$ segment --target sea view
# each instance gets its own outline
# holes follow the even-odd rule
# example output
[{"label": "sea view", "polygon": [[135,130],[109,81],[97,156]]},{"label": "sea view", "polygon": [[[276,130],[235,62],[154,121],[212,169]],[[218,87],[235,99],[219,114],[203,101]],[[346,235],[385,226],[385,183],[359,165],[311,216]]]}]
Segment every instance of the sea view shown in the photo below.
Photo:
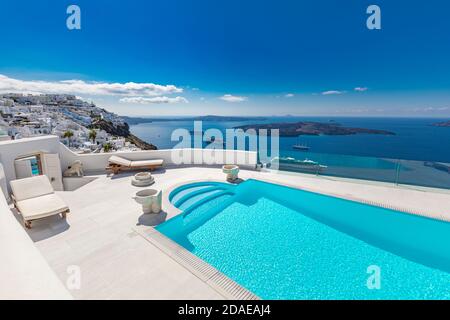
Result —
[{"label": "sea view", "polygon": [[[280,154],[285,156],[298,157],[304,157],[311,153],[326,153],[330,154],[412,160],[450,162],[450,148],[445,145],[450,143],[450,128],[433,126],[434,123],[448,120],[448,118],[394,118],[340,117],[268,117],[264,120],[232,121],[203,121],[203,129],[216,128],[224,132],[228,128],[249,124],[260,123],[291,122],[304,121],[325,122],[334,121],[345,126],[387,130],[395,133],[395,135],[378,135],[362,134],[341,136],[337,135],[323,136],[300,136],[298,139],[294,137],[280,137]],[[166,117],[153,117],[154,121],[150,123],[142,123],[130,126],[130,131],[137,136],[146,141],[155,145],[160,149],[173,148],[179,141],[171,141],[171,133],[178,128],[184,128],[190,131],[195,127],[193,121],[168,121]],[[291,147],[298,141],[307,144],[311,149],[307,153],[295,150]]]},{"label": "sea view", "polygon": [[[279,158],[294,159],[300,161],[310,160],[322,166],[320,170],[295,164],[279,164],[280,170],[350,178],[362,179],[409,185],[435,187],[449,189],[448,168],[450,161],[450,148],[445,148],[445,141],[450,142],[450,128],[435,126],[435,123],[446,121],[448,119],[424,118],[389,118],[325,117],[290,117],[268,117],[264,119],[250,118],[240,121],[202,121],[203,131],[212,128],[220,129],[224,133],[226,129],[244,125],[267,123],[280,123],[304,121],[310,121],[324,123],[338,123],[343,126],[379,130],[384,130],[394,133],[393,135],[369,134],[339,135],[302,135],[298,137],[290,137],[280,136],[279,141]],[[172,132],[180,127],[190,131],[194,130],[194,122],[185,118],[163,118],[156,118],[151,122],[132,125],[129,130],[135,135],[161,149],[169,149],[175,147],[178,141],[171,141]],[[297,150],[292,147],[297,144],[307,145],[309,149],[305,151]],[[205,148],[209,143],[202,143]]]}]

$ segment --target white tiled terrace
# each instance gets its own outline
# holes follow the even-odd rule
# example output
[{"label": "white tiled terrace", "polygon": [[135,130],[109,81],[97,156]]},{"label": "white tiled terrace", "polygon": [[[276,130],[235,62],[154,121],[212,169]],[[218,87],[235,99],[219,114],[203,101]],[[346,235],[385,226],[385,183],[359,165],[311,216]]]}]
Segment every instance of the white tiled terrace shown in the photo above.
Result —
[{"label": "white tiled terrace", "polygon": [[[163,208],[164,212],[158,215],[143,215],[140,206],[131,198],[139,188],[131,185],[130,181],[132,173],[126,173],[111,177],[101,173],[93,176],[93,181],[73,191],[59,192],[71,209],[66,221],[57,216],[35,221],[32,229],[27,231],[37,247],[62,282],[66,283],[68,278],[67,267],[75,264],[81,268],[81,288],[69,291],[75,298],[82,299],[222,299],[226,297],[156,247],[141,234],[146,230],[177,214],[177,210],[169,205],[165,199]],[[424,189],[420,190],[386,184],[314,176],[310,175],[264,172],[241,170],[240,177],[244,179],[253,178],[287,185],[333,195],[375,203],[418,213],[450,221],[450,192],[443,190]],[[188,182],[204,180],[224,181],[224,175],[219,168],[197,167],[180,167],[154,171],[156,181],[152,188],[162,189],[165,197],[176,186]]]}]

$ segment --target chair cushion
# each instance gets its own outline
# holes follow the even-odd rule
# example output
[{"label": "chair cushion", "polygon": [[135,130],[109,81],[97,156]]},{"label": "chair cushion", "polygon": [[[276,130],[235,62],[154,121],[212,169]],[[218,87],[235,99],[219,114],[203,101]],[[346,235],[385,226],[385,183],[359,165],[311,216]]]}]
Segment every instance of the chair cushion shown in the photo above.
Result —
[{"label": "chair cushion", "polygon": [[58,195],[54,194],[49,194],[43,196],[24,200],[16,202],[17,207],[20,212],[25,220],[29,220],[41,218],[61,213],[62,212],[68,210],[68,206],[66,204]]},{"label": "chair cushion", "polygon": [[118,156],[111,156],[108,161],[111,163],[112,163],[123,166],[128,167],[130,166],[132,162],[131,161]]},{"label": "chair cushion", "polygon": [[163,164],[163,160],[159,159],[154,159],[156,160],[148,160],[132,161],[131,163],[131,167],[135,167],[150,166],[159,166]]},{"label": "chair cushion", "polygon": [[16,201],[20,201],[37,197],[53,193],[54,191],[52,186],[47,176],[43,175],[10,181],[10,184],[12,192]]}]

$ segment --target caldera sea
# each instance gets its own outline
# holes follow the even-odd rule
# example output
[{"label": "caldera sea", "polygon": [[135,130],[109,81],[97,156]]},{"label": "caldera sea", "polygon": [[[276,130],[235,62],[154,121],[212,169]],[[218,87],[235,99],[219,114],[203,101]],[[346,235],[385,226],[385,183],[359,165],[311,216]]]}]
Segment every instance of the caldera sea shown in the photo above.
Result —
[{"label": "caldera sea", "polygon": [[[280,137],[280,155],[298,158],[308,157],[308,153],[315,153],[398,159],[426,161],[434,161],[450,163],[450,127],[436,127],[431,124],[449,119],[423,118],[366,118],[344,117],[269,117],[265,120],[250,119],[246,121],[203,121],[203,129],[216,128],[224,132],[227,128],[256,123],[310,121],[323,122],[327,123],[334,121],[344,126],[386,130],[394,132],[396,135],[381,135],[363,134],[344,136],[300,136],[300,138],[292,137]],[[178,128],[184,128],[190,131],[194,128],[193,120],[181,120],[169,121],[164,118],[156,119],[150,123],[141,123],[130,127],[131,132],[142,139],[155,145],[160,149],[166,149],[174,147],[179,141],[171,141],[172,132]],[[291,147],[298,142],[310,146],[309,152],[296,151]]]}]

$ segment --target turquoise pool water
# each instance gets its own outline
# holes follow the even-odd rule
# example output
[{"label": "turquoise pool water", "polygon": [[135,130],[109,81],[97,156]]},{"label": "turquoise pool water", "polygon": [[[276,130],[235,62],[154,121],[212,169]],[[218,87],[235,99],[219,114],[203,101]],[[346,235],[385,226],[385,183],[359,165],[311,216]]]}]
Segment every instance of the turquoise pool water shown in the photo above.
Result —
[{"label": "turquoise pool water", "polygon": [[[186,185],[174,190],[170,196],[171,201],[182,209],[183,213],[158,226],[158,230],[263,299],[450,299],[450,223],[430,219],[332,197],[253,180],[248,180],[236,186],[211,182]],[[380,269],[380,289],[369,289],[367,283],[370,265]],[[197,201],[189,201],[195,197]]]}]

